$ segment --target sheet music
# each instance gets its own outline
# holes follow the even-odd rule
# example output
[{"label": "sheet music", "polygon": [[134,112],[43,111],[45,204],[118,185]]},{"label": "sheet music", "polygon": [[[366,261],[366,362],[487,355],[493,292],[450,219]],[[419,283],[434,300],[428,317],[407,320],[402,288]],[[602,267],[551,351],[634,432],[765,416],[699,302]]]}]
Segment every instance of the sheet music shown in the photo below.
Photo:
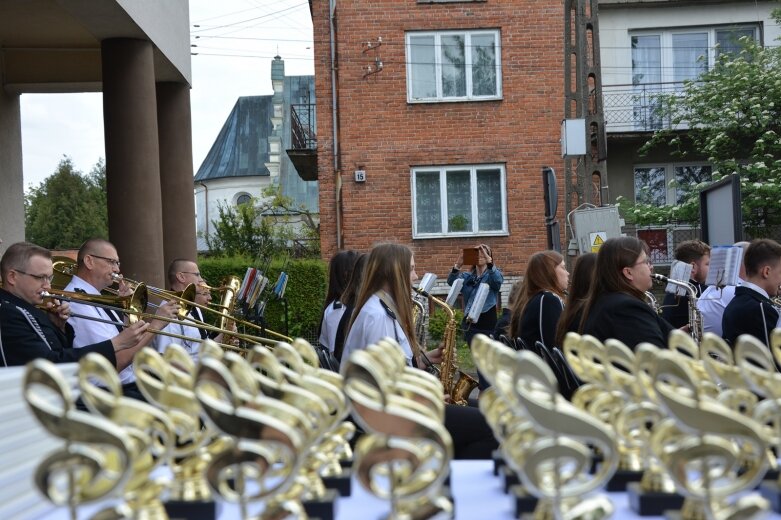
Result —
[{"label": "sheet music", "polygon": [[[687,263],[676,260],[674,260],[671,265],[671,269],[669,278],[675,280],[683,282],[687,282],[690,280],[693,267],[690,263]],[[676,294],[679,296],[684,296],[688,293],[685,288],[671,283],[668,283],[665,289],[665,293]]]},{"label": "sheet music", "polygon": [[744,249],[739,246],[714,246],[711,251],[711,260],[706,285],[711,285],[720,287],[737,285]]},{"label": "sheet music", "polygon": [[420,281],[418,285],[418,289],[427,293],[429,293],[433,287],[437,279],[437,275],[429,272],[424,274]]},{"label": "sheet music", "polygon": [[463,278],[457,278],[454,282],[450,289],[446,299],[446,304],[452,308],[455,304],[457,299],[460,293],[464,282]]},{"label": "sheet music", "polygon": [[472,323],[477,322],[482,314],[482,309],[485,302],[490,291],[490,287],[485,283],[480,283],[468,313],[467,320]]}]

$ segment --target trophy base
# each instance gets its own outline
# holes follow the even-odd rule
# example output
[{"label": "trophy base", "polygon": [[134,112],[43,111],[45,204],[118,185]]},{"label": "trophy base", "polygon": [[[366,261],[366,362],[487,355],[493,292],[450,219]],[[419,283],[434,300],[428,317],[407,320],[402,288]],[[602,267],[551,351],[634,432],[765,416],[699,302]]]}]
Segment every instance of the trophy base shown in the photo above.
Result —
[{"label": "trophy base", "polygon": [[334,490],[338,492],[339,496],[351,496],[351,485],[352,473],[351,469],[343,469],[342,475],[330,476],[325,476],[321,477],[326,488]]},{"label": "trophy base", "polygon": [[632,482],[640,482],[643,475],[643,471],[623,470],[617,470],[613,476],[607,483],[605,487],[606,491],[613,492],[626,491],[628,484]]},{"label": "trophy base", "polygon": [[538,502],[538,498],[530,494],[520,485],[516,485],[511,488],[510,492],[514,500],[515,508],[515,518],[520,518],[525,514],[534,512]]},{"label": "trophy base", "polygon": [[514,486],[520,483],[518,475],[508,466],[504,466],[500,469],[500,473],[503,478],[504,482],[503,490],[505,494],[509,493],[510,489]]},{"label": "trophy base", "polygon": [[343,459],[339,460],[339,463],[343,469],[349,469],[352,467],[353,461],[352,459]]},{"label": "trophy base", "polygon": [[217,504],[213,501],[183,501],[171,500],[164,503],[165,510],[170,520],[217,520]]},{"label": "trophy base", "polygon": [[493,463],[493,475],[498,476],[501,468],[506,465],[506,462],[501,451],[497,449],[493,451],[491,455]]},{"label": "trophy base", "polygon": [[773,511],[777,512],[781,512],[781,487],[777,480],[764,480],[760,485],[759,489],[762,497],[769,501]]},{"label": "trophy base", "polygon": [[680,510],[683,504],[684,497],[675,493],[649,492],[642,490],[640,482],[631,482],[627,486],[630,508],[636,513],[641,516],[657,516],[662,515],[667,511],[675,511]]},{"label": "trophy base", "polygon": [[318,498],[302,501],[303,506],[306,513],[310,518],[317,518],[321,520],[334,520],[335,514],[334,504],[339,494],[335,489],[327,489],[324,495]]}]

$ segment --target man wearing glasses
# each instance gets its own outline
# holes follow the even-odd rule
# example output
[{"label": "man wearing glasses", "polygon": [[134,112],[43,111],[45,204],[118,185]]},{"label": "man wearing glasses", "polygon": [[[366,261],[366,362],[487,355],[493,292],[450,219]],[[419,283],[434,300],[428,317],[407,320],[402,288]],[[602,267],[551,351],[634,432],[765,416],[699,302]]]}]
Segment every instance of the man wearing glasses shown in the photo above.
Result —
[{"label": "man wearing glasses", "polygon": [[[77,257],[77,271],[64,290],[83,293],[96,296],[114,283],[114,279],[120,275],[120,263],[116,247],[105,239],[93,238],[86,241],[79,250]],[[73,312],[83,317],[73,317],[71,321],[75,334],[73,345],[77,348],[113,338],[123,331],[125,318],[120,312],[87,304],[73,303],[71,307]],[[120,378],[125,396],[143,400],[143,396],[137,386],[132,364],[129,364],[118,373]],[[167,318],[173,318],[178,308],[178,304],[174,302],[160,307],[158,314]],[[132,292],[124,281],[119,281],[119,295],[126,296]],[[149,325],[154,329],[159,329],[165,326],[164,322],[154,321]],[[150,344],[154,338],[151,334],[144,337],[144,343],[137,348]]]},{"label": "man wearing glasses", "polygon": [[68,303],[50,302],[44,304],[43,293],[50,291],[53,271],[50,251],[30,243],[20,242],[10,246],[0,261],[0,274],[3,279],[3,287],[0,291],[0,365],[5,366],[23,365],[36,358],[44,358],[55,363],[75,362],[89,352],[96,352],[104,356],[120,370],[129,364],[139,345],[152,338],[146,331],[149,325],[141,320],[112,338],[86,345],[81,349],[73,349],[74,331],[68,320],[72,312]]}]

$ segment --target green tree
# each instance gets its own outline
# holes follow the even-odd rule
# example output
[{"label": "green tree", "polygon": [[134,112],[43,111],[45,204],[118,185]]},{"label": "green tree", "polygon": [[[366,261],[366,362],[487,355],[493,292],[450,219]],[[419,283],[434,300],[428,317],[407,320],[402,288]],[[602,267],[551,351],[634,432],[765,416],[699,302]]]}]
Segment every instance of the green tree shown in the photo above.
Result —
[{"label": "green tree", "polygon": [[25,231],[27,240],[50,249],[66,249],[79,247],[83,241],[91,237],[108,237],[108,228],[105,165],[101,159],[86,176],[75,170],[71,158],[64,156],[54,173],[28,192],[25,196]]},{"label": "green tree", "polygon": [[298,258],[319,258],[319,226],[313,214],[301,206],[296,206],[291,198],[281,195],[276,187],[271,187],[263,193],[263,197],[235,207],[223,202],[218,204],[219,219],[212,221],[213,233],[204,237],[211,253],[218,256],[232,256],[247,255],[257,258],[274,258],[288,255]]},{"label": "green tree", "polygon": [[[746,37],[739,39],[739,52],[721,52],[715,66],[695,80],[685,82],[682,93],[659,95],[657,115],[664,120],[671,120],[671,127],[657,131],[641,150],[644,154],[657,146],[667,146],[677,158],[703,154],[712,165],[714,181],[734,173],[740,176],[744,225],[751,227],[763,227],[781,224],[781,46],[762,47],[758,42]],[[699,221],[699,197],[697,188],[705,186],[705,181],[694,186],[675,206],[636,203],[619,198],[625,218],[639,225],[659,224],[680,221],[695,223]],[[775,9],[774,18],[781,24],[781,10]],[[681,131],[679,125],[684,125],[689,129]]]}]

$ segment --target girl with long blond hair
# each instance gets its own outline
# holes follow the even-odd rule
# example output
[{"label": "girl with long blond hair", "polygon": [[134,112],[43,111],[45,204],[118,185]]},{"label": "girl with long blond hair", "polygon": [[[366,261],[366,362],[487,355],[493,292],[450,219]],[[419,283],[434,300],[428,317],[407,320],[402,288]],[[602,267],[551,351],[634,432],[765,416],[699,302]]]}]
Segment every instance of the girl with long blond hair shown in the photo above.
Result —
[{"label": "girl with long blond hair", "polygon": [[[385,338],[395,339],[405,353],[408,366],[423,367],[421,352],[416,338],[413,320],[412,293],[412,282],[417,280],[414,258],[409,248],[398,244],[382,244],[374,247],[369,256],[345,343],[343,359],[347,359],[352,352],[362,349]],[[453,438],[455,459],[479,459],[490,458],[492,452],[498,445],[482,414],[476,407],[446,404],[444,424]],[[441,346],[426,353],[431,363],[440,363],[443,355]]]}]

